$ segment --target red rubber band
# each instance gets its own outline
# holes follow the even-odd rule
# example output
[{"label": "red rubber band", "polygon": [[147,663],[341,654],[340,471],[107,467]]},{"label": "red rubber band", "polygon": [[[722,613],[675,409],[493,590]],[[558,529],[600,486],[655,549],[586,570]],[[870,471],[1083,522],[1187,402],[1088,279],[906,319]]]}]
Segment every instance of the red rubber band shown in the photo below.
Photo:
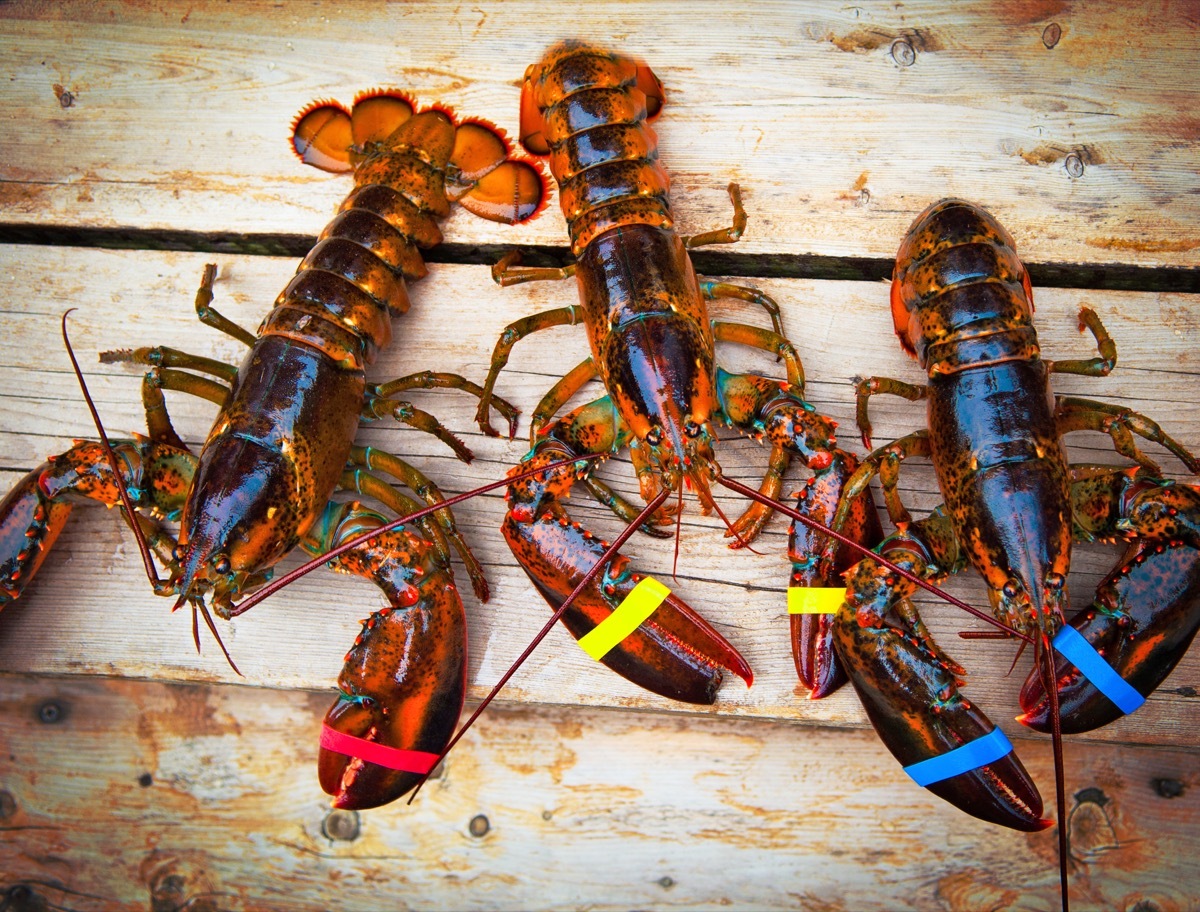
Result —
[{"label": "red rubber band", "polygon": [[391,769],[418,774],[428,774],[433,768],[440,755],[435,753],[394,748],[341,732],[323,723],[319,747]]}]

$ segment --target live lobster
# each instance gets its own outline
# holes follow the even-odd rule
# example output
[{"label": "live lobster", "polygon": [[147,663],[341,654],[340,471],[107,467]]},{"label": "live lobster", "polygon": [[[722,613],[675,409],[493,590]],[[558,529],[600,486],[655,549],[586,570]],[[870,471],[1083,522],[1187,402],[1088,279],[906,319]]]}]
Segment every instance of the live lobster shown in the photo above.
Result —
[{"label": "live lobster", "polygon": [[[441,242],[439,227],[454,201],[483,218],[512,224],[538,212],[547,187],[538,166],[512,158],[505,138],[486,122],[458,120],[447,108],[421,110],[400,93],[378,92],[358,97],[351,112],[329,102],[310,106],[293,122],[293,146],[303,162],[333,172],[353,172],[355,185],[254,336],[211,309],[214,267],[208,267],[196,302],[200,320],[245,342],[251,349],[240,368],[163,347],[104,353],[101,360],[149,365],[142,389],[150,437],[119,443],[113,453],[99,444],[81,443],[28,474],[0,505],[0,608],[22,595],[78,502],[119,505],[126,489],[133,514],[126,517],[167,569],[163,581],[146,555],[156,592],[192,606],[197,647],[199,615],[217,633],[208,607],[225,619],[241,614],[240,597],[271,579],[273,565],[298,545],[315,556],[387,519],[355,501],[331,502],[335,490],[370,496],[402,516],[418,505],[387,482],[397,481],[430,506],[443,501],[432,481],[396,456],[354,444],[360,422],[390,417],[438,436],[466,461],[471,452],[431,416],[399,398],[407,389],[454,388],[479,396],[483,390],[459,376],[425,371],[382,384],[367,383],[366,370],[391,340],[391,318],[409,309],[406,281],[420,279],[427,271],[419,251]],[[480,600],[489,594],[483,573],[445,508],[430,517],[388,533],[331,561],[334,569],[371,579],[389,602],[365,621],[338,680],[341,693],[325,719],[319,767],[321,783],[339,807],[364,808],[391,801],[412,786],[449,739],[465,695],[465,617],[449,562],[449,545],[459,551]],[[221,410],[200,454],[193,455],[171,425],[162,390],[184,391],[214,401]],[[507,403],[488,398],[511,423],[517,414]],[[178,539],[161,524],[178,521]]]},{"label": "live lobster", "polygon": [[[1009,233],[983,208],[952,198],[930,206],[915,220],[899,249],[892,283],[891,310],[900,344],[928,371],[924,386],[878,377],[858,381],[858,424],[869,447],[868,397],[884,392],[927,404],[929,426],[873,451],[847,483],[833,523],[835,529],[848,517],[855,497],[878,475],[889,516],[898,528],[876,551],[919,577],[938,581],[971,565],[984,577],[994,615],[1010,633],[1033,647],[1035,667],[1026,686],[1022,721],[1055,732],[1060,821],[1063,815],[1060,731],[1076,731],[1120,714],[1111,703],[1119,686],[1085,679],[1052,654],[1063,646],[1072,540],[1129,539],[1133,549],[1100,588],[1099,609],[1074,620],[1101,653],[1099,660],[1147,694],[1182,656],[1200,621],[1200,583],[1196,578],[1200,489],[1163,480],[1156,464],[1137,448],[1135,434],[1164,446],[1196,473],[1197,460],[1154,422],[1130,410],[1074,397],[1052,397],[1049,382],[1054,372],[1104,376],[1116,363],[1116,347],[1093,310],[1083,308],[1079,324],[1094,334],[1100,354],[1084,361],[1042,360],[1033,323],[1032,288]],[[1001,732],[959,691],[963,670],[933,641],[910,599],[913,586],[870,557],[848,571],[845,598],[830,627],[836,654],[885,744],[918,782],[973,816],[1032,832],[1049,826],[1036,787]],[[914,522],[897,494],[901,462],[916,455],[931,458],[945,503],[925,518]],[[1068,464],[1062,437],[1080,429],[1110,434],[1118,451],[1138,464],[1129,469]],[[1066,897],[1065,852],[1061,852],[1064,905]]]},{"label": "live lobster", "polygon": [[[782,333],[776,303],[756,289],[697,279],[687,252],[698,245],[737,241],[747,222],[737,185],[729,185],[735,215],[731,227],[685,238],[676,233],[669,200],[669,177],[657,159],[657,140],[649,124],[665,103],[662,85],[648,66],[584,42],[568,41],[554,46],[526,72],[522,89],[520,142],[528,153],[546,157],[558,184],[575,262],[564,268],[524,268],[510,255],[497,264],[492,275],[500,285],[576,277],[581,303],[527,317],[508,326],[496,345],[478,414],[481,429],[494,434],[487,415],[488,399],[516,341],[537,330],[584,323],[592,354],[555,384],[532,414],[530,450],[514,473],[581,456],[607,456],[627,447],[649,512],[641,531],[661,535],[674,518],[662,505],[670,494],[693,488],[705,514],[716,507],[710,486],[722,477],[714,446],[717,423],[770,442],[771,451],[761,491],[776,498],[793,454],[818,473],[827,470],[838,456],[833,423],[804,400],[804,373],[799,357]],[[651,613],[590,654],[637,685],[670,698],[701,704],[714,702],[724,667],[751,683],[752,673],[736,649],[664,585],[656,585],[569,517],[561,502],[578,482],[626,522],[637,522],[638,510],[594,476],[595,462],[517,480],[508,488],[503,533],[517,561],[552,607],[559,609],[568,632],[585,643],[622,606],[643,602],[631,595],[652,586]],[[737,342],[778,356],[786,364],[787,380],[727,372],[716,364],[715,342]],[[773,330],[712,320],[706,302],[726,295],[762,306],[772,318]],[[754,540],[771,512],[756,503],[728,527],[737,547]],[[605,394],[554,421],[555,414],[593,378],[603,383]]]}]

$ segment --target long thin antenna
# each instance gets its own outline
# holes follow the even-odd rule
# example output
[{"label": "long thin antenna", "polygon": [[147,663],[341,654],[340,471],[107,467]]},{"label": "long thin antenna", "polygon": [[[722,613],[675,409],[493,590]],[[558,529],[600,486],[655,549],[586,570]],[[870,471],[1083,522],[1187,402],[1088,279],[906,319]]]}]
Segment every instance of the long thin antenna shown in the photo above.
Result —
[{"label": "long thin antenna", "polygon": [[[621,532],[605,550],[599,559],[584,575],[572,591],[553,613],[547,622],[522,653],[499,680],[466,722],[453,737],[430,768],[430,773],[443,760],[485,709],[583,591],[601,571],[615,554],[653,512],[658,509],[672,492],[669,488],[664,487]],[[429,776],[427,772],[410,796],[407,803],[411,804]]]},{"label": "long thin antenna", "polygon": [[606,454],[592,454],[562,460],[506,477],[448,498],[396,519],[346,541],[270,582],[234,606],[230,616],[240,615],[300,577],[304,576],[346,552],[359,547],[373,538],[408,523],[415,521],[444,508],[450,507],[475,496],[539,474],[581,462],[603,458]]},{"label": "long thin antenna", "polygon": [[[67,329],[67,317],[75,310],[71,307],[62,316],[62,335],[65,347],[86,404],[90,412],[114,479],[125,516],[138,544],[148,578],[157,594],[161,588],[162,583],[153,562],[152,555],[120,471],[118,458],[108,438],[69,340]],[[201,601],[199,605],[193,604],[193,637],[198,653],[200,649],[198,621],[198,611],[203,614],[206,624],[212,633],[229,665],[236,674],[243,676],[222,640],[206,606]]]},{"label": "long thin antenna", "polygon": [[1056,811],[1058,819],[1058,838],[1060,889],[1062,912],[1069,912],[1069,897],[1067,864],[1069,855],[1065,791],[1065,769],[1059,700],[1053,651],[1044,631],[1040,639],[1040,665],[1042,669],[1043,683],[1049,697],[1052,721],[1052,736],[1056,797]]},{"label": "long thin antenna", "polygon": [[786,505],[767,496],[753,488],[723,476],[718,476],[718,481],[726,487],[773,508],[783,514],[805,524],[814,530],[826,535],[876,561],[905,579],[953,605],[1025,642],[1032,642],[1031,637],[1009,627],[992,616],[975,608],[897,565],[871,549]]},{"label": "long thin antenna", "polygon": [[76,308],[71,308],[64,312],[61,319],[61,331],[66,350],[86,404],[90,412],[108,462],[110,466],[127,521],[131,528],[139,547],[148,579],[157,590],[161,583],[154,565],[149,546],[135,517],[135,510],[122,478],[117,454],[111,445],[89,391],[81,369],[70,342],[67,329],[67,318]]}]

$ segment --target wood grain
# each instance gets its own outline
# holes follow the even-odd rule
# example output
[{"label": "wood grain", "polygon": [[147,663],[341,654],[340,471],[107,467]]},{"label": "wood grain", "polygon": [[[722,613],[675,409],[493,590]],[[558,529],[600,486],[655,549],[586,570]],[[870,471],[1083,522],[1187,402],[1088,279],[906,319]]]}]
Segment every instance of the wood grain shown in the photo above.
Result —
[{"label": "wood grain", "polygon": [[[666,83],[668,105],[657,126],[679,226],[689,234],[729,223],[728,182],[741,183],[751,223],[734,251],[753,274],[802,275],[808,257],[890,259],[911,219],[933,199],[960,194],[990,207],[1011,231],[1025,260],[1057,276],[1179,276],[1200,266],[1199,17],[1193,4],[1075,4],[1059,0],[849,5],[779,1],[706,7],[599,0],[564,12],[541,3],[27,2],[0,3],[1,100],[7,123],[0,145],[0,490],[93,429],[57,337],[63,310],[105,423],[116,436],[143,430],[139,370],[96,362],[99,351],[161,343],[237,364],[245,348],[196,322],[191,304],[204,262],[218,263],[217,307],[253,329],[296,267],[293,259],[2,243],[22,236],[62,241],[108,230],[142,248],[317,235],[348,184],[300,165],[287,146],[292,117],[310,102],[388,85],[514,130],[522,71],[558,39],[584,36],[645,59]],[[332,816],[313,776],[317,727],[358,620],[381,602],[369,584],[320,571],[220,630],[246,677],[237,679],[207,635],[198,655],[187,618],[150,593],[129,535],[113,512],[79,509],[36,584],[0,621],[0,909],[736,908],[1038,910],[1058,907],[1055,830],[1029,837],[980,824],[911,785],[871,731],[853,693],[810,702],[797,683],[786,637],[786,523],[773,520],[753,553],[728,551],[720,522],[687,503],[674,580],[673,545],[635,537],[625,550],[694,605],[742,651],[757,674],[753,689],[727,681],[713,709],[684,708],[640,692],[589,659],[556,628],[414,805]],[[1200,912],[1196,757],[1200,748],[1200,652],[1194,650],[1141,711],[1066,745],[1072,907]],[[1096,308],[1118,343],[1119,365],[1109,378],[1057,377],[1055,389],[1143,409],[1186,443],[1200,442],[1200,294],[1036,289],[1040,337],[1047,358],[1087,358],[1094,346],[1075,326],[1080,304]],[[921,379],[894,340],[884,283],[778,279],[753,282],[777,298],[807,371],[809,399],[843,426],[843,445],[856,451],[851,377],[868,373]],[[483,378],[495,338],[512,319],[574,301],[573,282],[497,288],[484,266],[434,265],[372,378],[437,368]],[[500,538],[501,495],[467,501],[456,513],[494,588],[486,606],[464,592],[470,624],[470,699],[480,700],[548,615]],[[364,428],[360,440],[404,455],[452,494],[501,477],[528,445],[480,434],[469,396],[436,392],[413,396],[475,449],[467,466],[431,437],[386,423]],[[980,624],[926,597],[917,601],[938,640],[972,672],[967,694],[1008,732],[1050,801],[1050,746],[1011,721],[1027,656],[1010,675],[1013,647],[956,636]],[[521,342],[497,389],[525,410],[587,352],[582,333],[564,327]],[[510,230],[455,212],[444,229],[455,245],[566,246],[557,200],[539,220]],[[1113,548],[1084,547],[1073,555],[1071,603],[1081,607],[1117,556]],[[877,442],[915,430],[923,409],[885,396],[871,403]],[[753,441],[726,439],[719,452],[725,473],[749,484],[760,478],[766,453]],[[169,405],[186,440],[199,445],[214,417],[211,405],[175,395]],[[929,467],[918,462],[903,470],[901,493],[919,516],[940,499]],[[1107,438],[1087,433],[1070,439],[1073,460],[1119,462]],[[570,501],[572,514],[605,536],[618,526],[583,494]],[[730,369],[780,372],[761,356],[723,345],[718,357]],[[635,497],[633,474],[624,456],[601,471],[617,491]],[[720,316],[765,325],[760,309],[722,301]],[[983,586],[967,575],[947,588],[981,606]],[[1183,480],[1182,466],[1163,453],[1165,474]]]},{"label": "wood grain", "polygon": [[[561,708],[499,708],[483,718],[415,802],[364,813],[331,812],[313,774],[319,694],[225,685],[195,686],[97,678],[0,676],[0,755],[11,759],[0,772],[0,894],[12,909],[124,910],[182,908],[198,910],[549,909],[685,909],[954,910],[1058,908],[1055,831],[1027,835],[982,825],[907,782],[872,734],[748,721]],[[1155,909],[1195,912],[1200,886],[1196,871],[1200,785],[1192,752],[1087,743],[1070,748],[1068,778],[1074,910]],[[1030,763],[1036,777],[1050,776],[1044,755]]]},{"label": "wood grain", "polygon": [[[890,258],[913,216],[936,198],[957,194],[987,204],[1019,238],[1030,263],[1200,265],[1200,118],[1200,79],[1192,63],[1200,46],[1200,20],[1193,4],[1002,2],[873,4],[757,3],[708,8],[603,0],[574,8],[565,22],[540,1],[474,5],[456,3],[289,5],[254,3],[17,2],[0,5],[0,51],[10,75],[0,92],[12,128],[0,136],[0,205],[9,224],[316,235],[343,194],[341,184],[296,162],[287,145],[291,119],[314,99],[334,97],[348,104],[359,90],[391,85],[514,130],[523,69],[563,36],[587,37],[643,57],[665,81],[669,105],[657,125],[681,224],[691,233],[728,223],[727,182],[741,182],[752,221],[738,253]],[[458,242],[563,244],[563,224],[557,211],[514,232],[457,213],[447,231]]]}]

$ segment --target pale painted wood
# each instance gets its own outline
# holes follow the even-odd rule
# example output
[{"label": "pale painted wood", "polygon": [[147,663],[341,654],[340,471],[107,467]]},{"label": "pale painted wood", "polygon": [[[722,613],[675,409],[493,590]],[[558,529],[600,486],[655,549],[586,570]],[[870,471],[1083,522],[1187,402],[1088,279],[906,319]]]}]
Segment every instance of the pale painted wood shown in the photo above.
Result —
[{"label": "pale painted wood", "polygon": [[[619,909],[1048,910],[1059,908],[1055,829],[1028,836],[975,822],[907,781],[870,734],[762,722],[564,708],[498,708],[480,722],[414,803],[361,813],[331,812],[314,775],[319,694],[222,685],[202,686],[91,678],[0,675],[0,817],[0,892],[12,908],[268,910],[483,909]],[[1194,752],[1084,743],[1071,748],[1068,775],[1072,909],[1197,909],[1200,799]],[[1164,798],[1155,780],[1183,783],[1183,795]],[[1046,757],[1036,757],[1030,767],[1041,780],[1050,775]]]},{"label": "pale painted wood", "polygon": [[[27,247],[0,248],[0,299],[9,303],[0,350],[0,462],[4,488],[47,455],[68,448],[73,437],[95,437],[57,336],[60,313],[72,305],[71,332],[101,413],[114,436],[141,429],[140,371],[95,360],[99,350],[162,343],[230,361],[240,360],[242,345],[196,323],[191,303],[204,261],[218,261],[217,305],[242,325],[255,326],[296,265],[284,259]],[[205,633],[203,655],[195,654],[187,618],[150,593],[131,539],[114,514],[81,508],[31,591],[1,618],[0,667],[11,670],[212,681],[237,680]],[[730,680],[709,712],[861,727],[865,717],[849,691],[819,702],[808,701],[797,683],[786,636],[786,522],[774,520],[752,554],[727,550],[718,518],[701,516],[689,497],[683,522],[677,581],[671,581],[673,543],[635,537],[625,549],[638,566],[659,576],[702,612],[742,651],[757,675],[752,689]],[[1049,357],[1087,357],[1094,345],[1076,330],[1076,308],[1086,302],[1100,313],[1119,345],[1119,366],[1108,379],[1060,377],[1056,388],[1126,404],[1155,416],[1184,441],[1200,441],[1200,307],[1195,295],[1036,290],[1043,348]],[[760,283],[779,300],[807,368],[809,396],[817,407],[843,424],[842,444],[861,453],[853,428],[852,374],[865,370],[919,381],[919,371],[901,352],[892,332],[885,283],[779,281]],[[396,341],[372,371],[379,380],[426,368],[459,370],[479,381],[501,328],[520,315],[569,303],[575,283],[536,283],[503,290],[493,284],[485,267],[437,266],[412,289],[413,309],[395,322]],[[331,689],[359,619],[382,601],[367,583],[321,571],[220,629],[248,682],[271,687]],[[463,504],[456,511],[461,527],[488,570],[494,599],[480,606],[460,578],[469,614],[472,697],[481,698],[543,624],[548,609],[515,564],[498,531],[504,507],[498,491]],[[478,459],[466,467],[429,436],[388,425],[363,429],[361,439],[410,457],[450,493],[499,479],[527,448],[525,424],[514,441],[484,437],[473,424],[474,400],[460,393],[435,391],[419,399],[474,447]],[[502,695],[506,701],[686,710],[635,688],[586,657],[563,630],[555,629]],[[980,625],[947,605],[921,598],[935,635],[974,672],[968,693],[1014,736],[1025,736],[1011,720],[1022,671],[1006,678],[1014,648],[987,641],[961,641],[956,632]],[[1102,740],[1196,746],[1200,653],[1194,651],[1143,710],[1092,737]],[[587,351],[581,330],[563,328],[534,335],[518,345],[497,389],[528,411],[546,389]],[[1082,606],[1117,554],[1113,548],[1078,548],[1072,578],[1073,602]],[[880,397],[872,404],[878,442],[918,428],[924,411],[900,400]],[[755,484],[766,453],[754,442],[734,439],[719,451],[728,474]],[[192,442],[202,441],[216,409],[177,395],[171,401],[181,432]],[[919,511],[937,503],[929,467],[915,462],[902,476],[906,499]],[[569,503],[572,512],[601,534],[613,535],[620,525],[582,492]],[[1071,452],[1076,460],[1117,462],[1106,437],[1080,434]],[[779,368],[763,355],[722,347],[724,363],[777,375]],[[637,489],[626,457],[608,463],[601,475],[632,498]],[[987,604],[979,581],[964,577],[950,589],[980,606]],[[763,324],[762,310],[733,302],[721,314]],[[1174,478],[1183,469],[1165,452],[1162,464]],[[727,514],[742,509],[738,498],[721,494]],[[798,487],[806,472],[796,467],[788,488]],[[1045,753],[1045,745],[1028,745],[1026,753]]]},{"label": "pale painted wood", "polygon": [[[345,192],[345,183],[303,167],[286,143],[293,115],[316,98],[350,102],[357,91],[386,84],[515,130],[523,70],[561,37],[585,37],[645,59],[665,81],[669,103],[657,126],[681,224],[688,233],[728,224],[727,182],[742,183],[751,220],[739,253],[890,257],[914,215],[935,199],[956,194],[988,204],[1021,239],[1030,262],[1195,266],[1200,263],[1200,152],[1197,12],[1186,0],[1146,5],[975,2],[836,5],[822,3],[654,4],[601,0],[564,10],[525,0],[486,5],[451,3],[383,4],[10,3],[0,6],[0,57],[6,61],[0,96],[9,127],[0,138],[0,221],[21,225],[158,228],[211,232],[316,234]],[[459,242],[563,244],[563,222],[556,208],[534,223],[512,231],[457,213],[446,233]]]}]

